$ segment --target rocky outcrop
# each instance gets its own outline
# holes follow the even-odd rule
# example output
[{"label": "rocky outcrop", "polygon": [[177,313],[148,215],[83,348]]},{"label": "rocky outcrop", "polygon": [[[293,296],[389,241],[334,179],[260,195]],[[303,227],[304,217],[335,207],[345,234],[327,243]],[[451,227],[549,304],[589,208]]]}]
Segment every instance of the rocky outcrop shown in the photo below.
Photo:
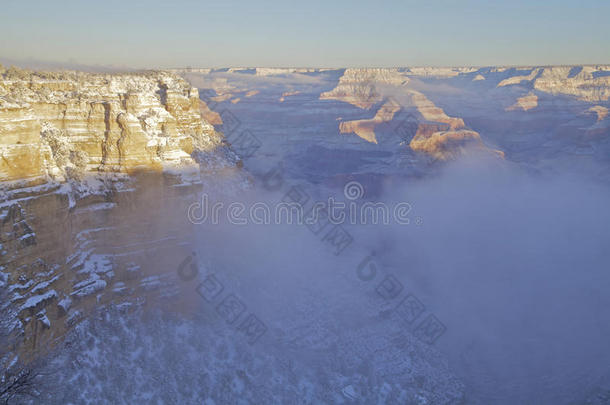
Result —
[{"label": "rocky outcrop", "polygon": [[457,76],[461,74],[466,74],[471,73],[477,71],[477,68],[469,67],[412,67],[404,70],[405,74],[412,76],[418,76],[443,78],[453,77]]},{"label": "rocky outcrop", "polygon": [[190,225],[185,215],[186,205],[202,187],[205,169],[217,161],[224,166],[225,179],[236,162],[227,158],[232,153],[224,146],[222,137],[202,116],[202,112],[212,113],[199,98],[198,91],[180,77],[164,72],[148,72],[136,74],[90,74],[78,72],[45,73],[11,69],[0,76],[0,288],[5,289],[8,301],[0,304],[11,306],[14,316],[10,321],[14,332],[21,337],[22,349],[14,350],[21,355],[50,347],[94,308],[108,304],[117,305],[124,309],[143,304],[151,294],[157,298],[177,295],[174,269],[189,252],[186,248]]},{"label": "rocky outcrop", "polygon": [[499,83],[497,87],[502,87],[512,85],[526,84],[537,90],[556,95],[566,95],[575,97],[582,101],[593,102],[607,101],[610,97],[610,66],[604,65],[586,65],[584,66],[560,66],[532,68],[528,74],[524,75],[509,76]]},{"label": "rocky outcrop", "polygon": [[219,113],[210,109],[206,102],[200,100],[199,107],[200,113],[203,119],[207,122],[212,125],[222,125],[223,123],[222,119]]},{"label": "rocky outcrop", "polygon": [[518,84],[525,81],[530,82],[535,79],[538,74],[540,73],[541,69],[531,69],[530,73],[526,75],[521,75],[511,76],[501,81],[496,87],[501,87]]},{"label": "rocky outcrop", "polygon": [[589,108],[588,112],[591,112],[596,114],[597,116],[597,120],[598,122],[604,120],[608,115],[608,113],[609,109],[605,107],[597,105],[590,108]]},{"label": "rocky outcrop", "polygon": [[345,121],[339,124],[339,133],[354,133],[366,141],[374,144],[378,142],[375,132],[376,125],[390,122],[401,109],[414,111],[411,115],[418,123],[416,132],[408,142],[409,147],[414,151],[423,153],[435,160],[446,160],[454,158],[471,148],[487,153],[503,156],[502,152],[487,148],[476,131],[469,129],[462,118],[449,116],[421,92],[409,86],[409,79],[405,77],[405,73],[424,75],[437,75],[449,77],[462,73],[473,72],[470,68],[457,69],[449,68],[445,69],[432,68],[428,69],[407,69],[406,71],[398,69],[346,69],[334,90],[321,94],[320,99],[334,99],[349,103],[367,110],[379,101],[383,103],[373,118]]},{"label": "rocky outcrop", "polygon": [[610,66],[585,66],[581,67],[553,67],[545,68],[541,74],[534,82],[535,89],[553,94],[562,94],[574,96],[581,100],[592,102],[607,101],[610,96]]},{"label": "rocky outcrop", "polygon": [[[307,68],[262,68],[258,67],[260,68],[255,68],[255,74],[258,76],[267,76],[282,75],[298,73],[311,73],[323,71],[330,69]],[[243,68],[242,70],[247,70],[247,68]]]},{"label": "rocky outcrop", "polygon": [[27,179],[42,183],[48,180],[64,181],[69,178],[91,172],[100,173],[106,172],[129,173],[138,170],[161,170],[168,167],[196,164],[190,156],[194,149],[210,149],[218,145],[220,139],[211,125],[201,119],[198,91],[179,77],[164,72],[151,72],[139,74],[108,75],[73,72],[55,73],[35,73],[23,72],[21,76],[5,73],[0,81],[0,176],[4,182]]},{"label": "rocky outcrop", "polygon": [[0,304],[13,307],[13,333],[23,337],[15,352],[24,357],[40,350],[44,351],[60,341],[67,331],[89,315],[92,310],[108,304],[117,305],[127,310],[146,303],[152,298],[176,296],[179,284],[174,282],[175,270],[184,257],[190,253],[184,245],[189,241],[189,224],[185,215],[175,215],[185,211],[189,193],[194,193],[201,186],[175,187],[175,180],[152,173],[136,175],[129,191],[87,196],[71,205],[66,195],[51,190],[38,196],[11,200],[0,207],[0,270],[6,280],[6,301]]},{"label": "rocky outcrop", "polygon": [[300,91],[287,91],[289,92],[284,92],[279,99],[280,102],[284,102],[286,98],[287,97],[288,97],[300,94]]},{"label": "rocky outcrop", "polygon": [[381,92],[375,86],[387,84],[387,85],[402,86],[408,83],[409,79],[404,76],[398,69],[364,68],[359,69],[346,69],[340,79],[336,87],[332,91],[325,92],[320,95],[320,100],[337,100],[349,103],[363,109],[368,109],[383,99]]},{"label": "rocky outcrop", "polygon": [[588,114],[596,114],[596,122],[587,129],[586,133],[589,139],[602,139],[607,138],[610,133],[610,121],[608,118],[609,109],[606,107],[598,105],[589,108],[586,112]]},{"label": "rocky outcrop", "polygon": [[444,110],[438,107],[423,94],[416,91],[411,91],[410,93],[412,102],[425,121],[438,122],[448,124],[450,129],[456,129],[463,128],[465,125],[463,119],[449,116],[444,112]]},{"label": "rocky outcrop", "polygon": [[412,150],[424,153],[436,160],[447,160],[455,158],[464,153],[469,149],[502,157],[504,156],[502,152],[488,148],[483,142],[479,133],[466,127],[463,119],[449,116],[442,109],[438,107],[423,94],[416,91],[411,91],[411,100],[423,118],[414,137],[410,141],[409,145]]},{"label": "rocky outcrop", "polygon": [[500,157],[505,155],[500,151],[492,150],[485,146],[477,132],[469,129],[447,129],[443,130],[433,125],[421,124],[414,138],[410,141],[409,146],[415,151],[425,153],[436,160],[448,160],[456,157],[471,150],[476,150],[487,154],[491,152]]},{"label": "rocky outcrop", "polygon": [[382,105],[373,118],[368,119],[340,122],[339,129],[340,133],[354,133],[368,142],[378,144],[374,130],[376,125],[378,125],[382,123],[391,121],[396,113],[401,109],[401,106],[391,99]]},{"label": "rocky outcrop", "polygon": [[538,106],[538,96],[532,93],[530,93],[525,96],[518,98],[514,105],[507,107],[505,111],[513,111],[518,110],[527,111],[534,108]]}]

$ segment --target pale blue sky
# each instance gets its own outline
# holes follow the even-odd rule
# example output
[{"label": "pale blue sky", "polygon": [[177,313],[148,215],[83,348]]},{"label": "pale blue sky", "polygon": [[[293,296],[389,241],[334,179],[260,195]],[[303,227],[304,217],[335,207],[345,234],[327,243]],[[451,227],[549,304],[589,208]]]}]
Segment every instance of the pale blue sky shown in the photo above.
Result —
[{"label": "pale blue sky", "polygon": [[113,0],[91,1],[8,1],[3,2],[0,15],[0,58],[17,60],[30,59],[88,64],[117,65],[137,67],[305,66],[345,67],[350,66],[492,65],[610,63],[610,0],[495,1],[491,0],[383,1],[372,2],[350,1],[206,1],[184,0],[121,1]]}]

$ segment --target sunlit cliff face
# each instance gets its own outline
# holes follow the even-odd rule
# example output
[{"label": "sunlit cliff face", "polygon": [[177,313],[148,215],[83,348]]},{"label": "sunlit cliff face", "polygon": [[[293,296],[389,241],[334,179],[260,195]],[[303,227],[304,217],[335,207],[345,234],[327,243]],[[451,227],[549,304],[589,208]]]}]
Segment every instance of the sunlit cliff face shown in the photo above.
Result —
[{"label": "sunlit cliff face", "polygon": [[168,74],[159,73],[112,75],[77,73],[22,73],[25,77],[6,75],[0,82],[0,130],[2,134],[0,146],[4,157],[0,165],[0,173],[4,181],[29,179],[33,181],[48,176],[59,181],[89,172],[127,172],[139,169],[161,169],[166,166],[178,166],[188,163],[194,164],[190,154],[196,149],[209,149],[219,143],[212,126],[200,118],[198,91],[179,78]]},{"label": "sunlit cliff face", "polygon": [[35,73],[13,69],[5,73],[0,82],[0,173],[2,177],[0,211],[0,266],[3,287],[8,289],[5,305],[10,305],[11,328],[28,352],[43,350],[61,342],[66,332],[88,316],[93,309],[111,303],[124,303],[125,307],[179,294],[169,288],[165,267],[172,267],[183,258],[183,245],[189,234],[187,218],[176,213],[184,210],[186,196],[201,191],[203,175],[213,172],[217,182],[230,175],[238,159],[222,145],[222,136],[200,116],[201,103],[197,90],[175,75],[157,72],[109,75],[74,72],[52,73]]}]

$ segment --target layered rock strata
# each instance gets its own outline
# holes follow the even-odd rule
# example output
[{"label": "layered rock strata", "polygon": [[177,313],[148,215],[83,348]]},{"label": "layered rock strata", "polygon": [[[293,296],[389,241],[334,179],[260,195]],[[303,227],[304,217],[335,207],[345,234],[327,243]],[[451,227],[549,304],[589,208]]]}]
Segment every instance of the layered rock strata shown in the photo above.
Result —
[{"label": "layered rock strata", "polygon": [[101,75],[71,72],[57,74],[41,73],[24,73],[23,77],[5,73],[0,83],[0,177],[4,182],[24,179],[39,183],[49,180],[63,181],[90,172],[112,172],[129,173],[142,169],[160,170],[168,166],[195,164],[190,155],[196,149],[210,149],[219,143],[212,126],[200,119],[198,91],[176,76],[160,72],[118,75]]},{"label": "layered rock strata", "polygon": [[[52,346],[93,309],[110,303],[126,310],[145,304],[152,294],[156,303],[164,298],[181,297],[175,269],[189,253],[190,225],[185,214],[187,202],[202,189],[205,170],[219,162],[227,170],[236,169],[236,157],[226,148],[222,137],[201,115],[209,110],[199,99],[198,90],[179,77],[166,72],[147,72],[136,74],[90,74],[78,72],[33,72],[11,69],[0,75],[0,287],[7,298],[0,305],[11,314],[11,329],[19,344],[12,353],[23,357]],[[0,356],[0,362],[14,362],[14,358]]]}]

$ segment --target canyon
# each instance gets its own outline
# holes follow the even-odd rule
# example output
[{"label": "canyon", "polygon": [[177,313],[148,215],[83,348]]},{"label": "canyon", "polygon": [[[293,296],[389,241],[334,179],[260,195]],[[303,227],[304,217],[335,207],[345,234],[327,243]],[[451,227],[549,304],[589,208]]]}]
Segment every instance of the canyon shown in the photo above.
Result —
[{"label": "canyon", "polygon": [[[253,398],[266,402],[306,396],[311,402],[338,402],[390,397],[390,402],[465,404],[474,389],[485,393],[478,404],[489,400],[493,395],[484,384],[504,377],[496,358],[484,357],[493,345],[507,345],[510,358],[512,342],[490,340],[486,333],[475,335],[456,320],[466,318],[469,302],[448,293],[440,297],[433,292],[447,281],[430,272],[443,255],[424,256],[440,247],[452,251],[452,242],[461,247],[461,229],[479,223],[477,214],[466,211],[460,188],[442,200],[456,202],[449,210],[464,209],[468,220],[458,232],[452,227],[462,219],[459,212],[447,219],[425,190],[448,174],[466,172],[464,177],[442,183],[442,191],[461,185],[481,201],[474,209],[487,210],[489,199],[505,195],[496,187],[505,179],[487,180],[488,171],[530,173],[535,179],[555,178],[560,173],[579,174],[605,187],[610,184],[610,66],[464,67],[463,68],[261,68],[173,69],[140,73],[29,72],[20,68],[0,69],[0,288],[9,332],[17,338],[0,361],[8,369],[58,349],[74,376],[93,382],[92,371],[80,370],[65,351],[67,341],[93,369],[114,367],[113,351],[129,355],[113,338],[127,339],[135,352],[140,341],[147,351],[134,360],[141,368],[171,368],[177,376],[190,375],[183,367],[196,370],[194,379],[207,380],[212,387],[223,386],[230,395],[252,389]],[[350,252],[337,258],[305,227],[254,230],[249,227],[197,226],[186,215],[202,194],[224,202],[277,202],[299,194],[304,200],[323,200],[341,194],[346,183],[355,181],[362,186],[364,201],[412,201],[412,227],[379,231],[346,225],[355,240]],[[232,333],[242,322],[212,319],[214,306],[180,272],[187,258],[197,264],[204,283],[212,275],[222,281],[225,293],[248,302],[248,310],[265,320],[268,330],[256,346],[243,345]],[[394,311],[397,301],[379,298],[389,280],[404,279],[404,289],[418,296],[449,326],[435,346],[425,343]],[[347,277],[372,250],[378,269],[390,269],[397,276],[365,290],[361,280]],[[103,339],[95,332],[108,312],[123,320]],[[144,386],[157,399],[169,395],[165,383]],[[177,378],[171,400],[192,398]],[[468,257],[452,252],[464,261],[450,264],[469,275]],[[285,190],[269,187],[271,174],[279,172]],[[473,361],[489,367],[486,377],[471,372]],[[157,364],[159,355],[180,358],[182,363]],[[214,366],[229,384],[209,376]],[[172,346],[161,348],[164,333],[172,337]],[[122,377],[134,385],[143,384],[136,375]],[[476,169],[468,172],[460,164],[474,160]],[[141,322],[160,308],[165,316]],[[605,303],[607,299],[592,290],[588,296]],[[468,283],[466,276],[454,280],[459,289]],[[273,377],[272,394],[261,388]],[[284,371],[270,370],[265,364],[277,364]],[[469,326],[485,322],[474,315]],[[435,231],[444,235],[440,240],[429,237]],[[452,306],[442,299],[449,294],[454,300]],[[194,366],[189,358],[207,359]],[[317,376],[320,367],[329,373]]]}]

